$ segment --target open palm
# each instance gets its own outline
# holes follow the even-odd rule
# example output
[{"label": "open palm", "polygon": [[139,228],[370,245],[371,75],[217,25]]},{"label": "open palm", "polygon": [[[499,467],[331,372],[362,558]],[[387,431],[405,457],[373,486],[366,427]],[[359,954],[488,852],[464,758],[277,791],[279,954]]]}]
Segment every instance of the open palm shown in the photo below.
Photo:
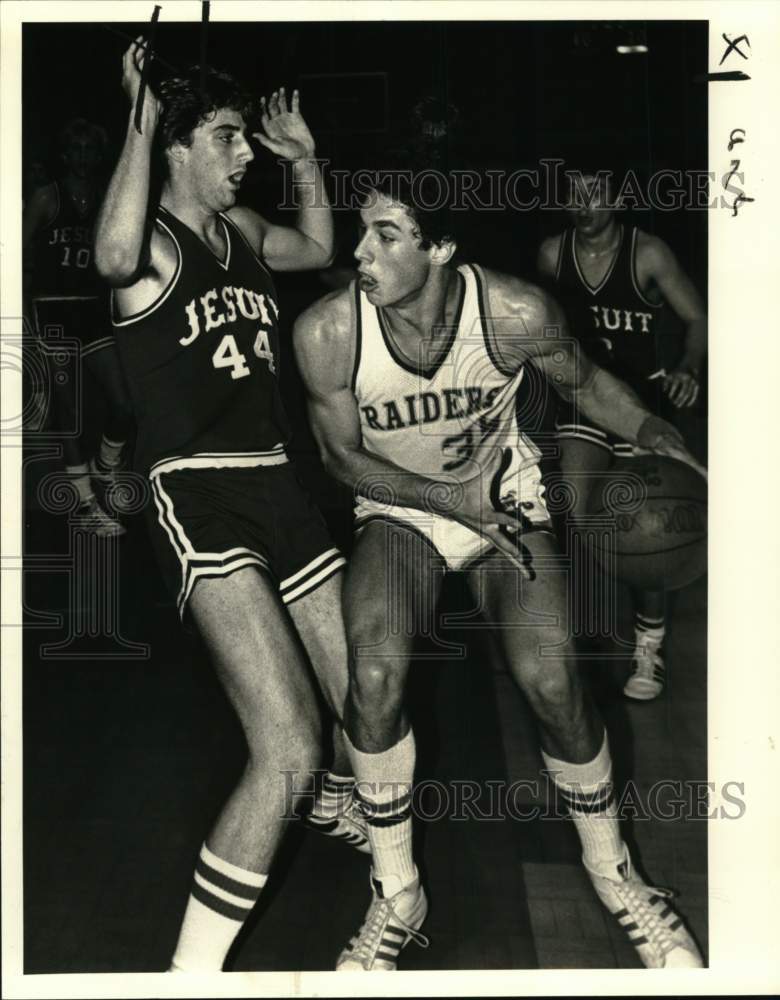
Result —
[{"label": "open palm", "polygon": [[300,112],[300,96],[297,90],[293,91],[291,108],[288,107],[285,89],[281,87],[278,92],[274,92],[269,100],[261,97],[261,123],[263,131],[252,134],[260,143],[277,155],[293,161],[313,157],[315,144],[310,131]]}]

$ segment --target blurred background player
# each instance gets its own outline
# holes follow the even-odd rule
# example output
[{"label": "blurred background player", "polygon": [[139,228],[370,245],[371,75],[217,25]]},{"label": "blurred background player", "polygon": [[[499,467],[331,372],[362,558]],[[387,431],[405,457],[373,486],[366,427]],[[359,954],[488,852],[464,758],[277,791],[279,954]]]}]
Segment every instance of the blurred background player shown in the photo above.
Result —
[{"label": "blurred background player", "polygon": [[[96,272],[93,256],[93,229],[102,196],[101,170],[107,143],[103,128],[80,117],[66,123],[59,138],[63,177],[35,190],[25,204],[23,223],[25,309],[28,323],[52,350],[60,337],[75,338],[79,343],[78,355],[70,358],[62,379],[53,379],[53,423],[62,436],[65,465],[80,499],[80,524],[100,535],[124,534],[124,527],[102,508],[94,492],[95,485],[107,487],[124,462],[123,452],[132,424],[131,408],[110,324],[107,288]],[[85,456],[84,408],[77,394],[79,385],[85,384],[77,369],[82,357],[104,391],[108,408],[98,449],[91,457]]]},{"label": "blurred background player", "polygon": [[[554,284],[554,291],[564,308],[571,331],[591,359],[630,385],[652,413],[674,420],[675,411],[692,407],[699,399],[701,370],[706,350],[707,326],[703,301],[664,240],[619,221],[607,173],[573,176],[569,213],[572,224],[567,230],[542,241],[536,262],[541,276]],[[631,457],[635,450],[629,442],[591,421],[573,405],[561,403],[556,423],[562,472],[573,489],[574,504],[569,515],[575,519],[583,517],[594,481],[608,471],[615,457]],[[663,649],[666,627],[664,591],[635,591],[635,644],[631,671],[623,692],[639,701],[653,699],[663,691],[665,672]],[[686,327],[682,339],[670,345],[662,324],[664,306],[669,306]],[[586,585],[581,578],[574,586]]]}]

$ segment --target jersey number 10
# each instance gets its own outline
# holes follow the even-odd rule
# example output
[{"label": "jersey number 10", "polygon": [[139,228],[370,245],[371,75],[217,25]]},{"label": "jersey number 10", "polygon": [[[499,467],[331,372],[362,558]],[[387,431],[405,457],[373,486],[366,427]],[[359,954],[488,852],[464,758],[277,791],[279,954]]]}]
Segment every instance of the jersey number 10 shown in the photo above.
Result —
[{"label": "jersey number 10", "polygon": [[73,255],[71,246],[65,245],[63,249],[63,256],[61,262],[61,266],[66,267],[71,267],[71,256],[76,267],[83,269],[87,268],[89,264],[91,255],[89,247],[82,247]]},{"label": "jersey number 10", "polygon": [[[211,357],[214,368],[231,368],[231,378],[235,380],[249,375],[251,371],[246,361],[246,356],[239,351],[234,335],[225,334]],[[271,350],[267,331],[260,329],[257,333],[253,347],[253,351],[256,356],[267,361],[271,372],[276,375],[273,354]]]}]

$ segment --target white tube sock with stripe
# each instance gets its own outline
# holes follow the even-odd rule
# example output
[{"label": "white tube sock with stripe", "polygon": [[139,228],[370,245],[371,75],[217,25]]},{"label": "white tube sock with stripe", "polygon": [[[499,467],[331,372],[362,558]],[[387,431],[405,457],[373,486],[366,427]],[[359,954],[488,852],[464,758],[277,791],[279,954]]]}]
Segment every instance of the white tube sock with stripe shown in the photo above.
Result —
[{"label": "white tube sock with stripe", "polygon": [[343,739],[353,767],[356,781],[354,793],[356,804],[366,818],[373,859],[373,874],[390,894],[411,883],[418,877],[412,856],[411,794],[416,757],[414,737],[411,728],[407,735],[391,748],[378,753],[366,753],[355,748],[345,732]]},{"label": "white tube sock with stripe", "polygon": [[204,843],[196,866],[193,886],[186,909],[170,972],[197,972],[220,971],[232,942],[252,909],[268,876],[245,870],[215,856]]},{"label": "white tube sock with stripe", "polygon": [[617,867],[625,858],[625,846],[619,831],[613,788],[611,759],[606,731],[605,731],[601,749],[592,761],[581,764],[576,764],[555,759],[542,752],[544,762],[569,809],[583,848],[583,858],[589,868],[608,877],[614,873]]}]

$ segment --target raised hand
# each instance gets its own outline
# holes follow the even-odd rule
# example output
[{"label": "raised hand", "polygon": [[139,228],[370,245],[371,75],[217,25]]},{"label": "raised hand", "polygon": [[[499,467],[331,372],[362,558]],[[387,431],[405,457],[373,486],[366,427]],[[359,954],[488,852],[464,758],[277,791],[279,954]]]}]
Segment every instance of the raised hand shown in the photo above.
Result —
[{"label": "raised hand", "polygon": [[252,134],[260,143],[278,156],[294,161],[308,159],[314,157],[315,145],[314,140],[308,127],[300,112],[300,96],[297,90],[293,91],[291,108],[288,108],[286,93],[284,87],[272,94],[270,99],[261,98],[261,123],[263,131]]},{"label": "raised hand", "polygon": [[[143,36],[139,35],[131,44],[124,54],[123,59],[122,86],[133,108],[135,107],[147,52],[147,44]],[[142,121],[153,130],[157,123],[160,111],[160,103],[150,86],[147,77],[147,83],[144,98],[143,116]]]}]

